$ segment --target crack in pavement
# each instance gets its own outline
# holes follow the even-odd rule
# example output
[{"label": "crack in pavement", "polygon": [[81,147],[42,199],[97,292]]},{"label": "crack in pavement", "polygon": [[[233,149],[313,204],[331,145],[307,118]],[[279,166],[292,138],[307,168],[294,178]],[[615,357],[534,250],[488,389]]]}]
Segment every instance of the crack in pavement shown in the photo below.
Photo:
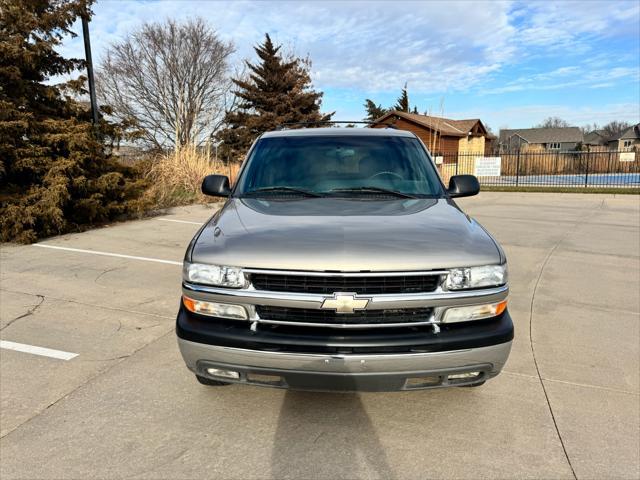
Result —
[{"label": "crack in pavement", "polygon": [[151,324],[153,325],[141,326],[134,326],[128,327],[123,325],[122,319],[118,319],[118,327],[114,333],[120,332],[122,330],[134,330],[139,331],[157,327],[164,325],[160,323]]},{"label": "crack in pavement", "polygon": [[602,210],[605,204],[605,199],[603,199],[599,206],[592,212],[575,221],[573,225],[569,228],[549,251],[542,264],[534,286],[530,304],[529,321],[529,333],[530,349],[532,353],[535,369],[544,394],[548,409],[550,413],[558,438],[560,442],[567,462],[570,468],[573,478],[577,480],[577,476],[570,458],[568,454],[564,440],[558,426],[557,422],[540,370],[535,352],[534,343],[532,333],[534,304],[538,287],[543,274],[549,261],[558,248],[567,237],[572,233],[577,226],[584,223]]},{"label": "crack in pavement", "polygon": [[170,330],[151,341],[136,349],[130,354],[115,358],[114,360],[119,360],[114,363],[105,369],[91,376],[85,381],[68,392],[62,395],[57,399],[49,404],[21,423],[10,430],[1,435],[0,439],[6,438],[10,435],[40,416],[51,408],[70,396],[99,377],[108,373],[114,368],[147,347],[163,339],[168,335],[173,333],[173,328],[170,328]]},{"label": "crack in pavement", "polygon": [[135,351],[130,353],[117,356],[109,358],[101,359],[90,359],[84,358],[83,361],[88,362],[107,362],[125,359],[129,357],[135,353]]},{"label": "crack in pavement", "polygon": [[[47,294],[46,298],[80,305],[104,309],[129,313],[139,315],[143,315],[175,320],[175,315],[165,315],[148,312],[145,312],[120,308],[104,305],[90,303],[59,297],[55,297]],[[20,291],[16,291],[3,288],[0,288],[0,291],[4,291],[10,293],[20,294],[32,296],[43,297],[43,295]]]},{"label": "crack in pavement", "polygon": [[[574,382],[544,377],[541,377],[545,382],[558,383],[591,389],[594,389],[635,396],[640,397],[640,392],[633,391],[597,385]],[[538,375],[533,375],[502,369],[501,374],[508,375],[530,379],[538,379]]]},{"label": "crack in pavement", "polygon": [[[54,405],[58,404],[61,400],[65,399],[90,382],[107,373],[122,362],[131,357],[141,350],[154,343],[162,339],[174,331],[173,324],[168,325],[169,330],[158,337],[143,345],[126,355],[122,355],[107,359],[99,359],[95,360],[83,359],[87,362],[112,361],[116,361],[103,370],[97,372],[85,381],[61,396],[43,408],[37,411],[31,416],[22,422],[0,436],[3,439],[20,428],[41,415]],[[47,296],[39,294],[0,288],[0,291],[37,297],[41,300],[25,313],[13,319],[6,325],[0,329],[0,331],[5,329],[16,321],[31,315],[44,303],[45,299],[55,300],[114,311],[118,311],[138,315],[143,315],[174,320],[174,316],[156,314],[147,312],[142,312],[114,307],[83,302],[47,295]],[[161,326],[163,325],[159,323],[144,327],[134,327],[137,329],[143,329]]]},{"label": "crack in pavement", "polygon": [[115,267],[107,269],[106,269],[99,273],[94,280],[94,284],[95,283],[99,285],[98,280],[104,275],[108,273],[117,270],[121,270],[125,268],[123,267]]},{"label": "crack in pavement", "polygon": [[[4,326],[0,328],[0,331],[2,331],[17,321],[21,319],[29,316],[34,314],[37,310],[45,301],[45,296],[43,295],[35,294],[40,300],[39,302],[30,308],[25,313],[18,316],[11,320]],[[9,292],[12,293],[21,293],[19,292]],[[30,293],[26,295],[31,295]]]}]

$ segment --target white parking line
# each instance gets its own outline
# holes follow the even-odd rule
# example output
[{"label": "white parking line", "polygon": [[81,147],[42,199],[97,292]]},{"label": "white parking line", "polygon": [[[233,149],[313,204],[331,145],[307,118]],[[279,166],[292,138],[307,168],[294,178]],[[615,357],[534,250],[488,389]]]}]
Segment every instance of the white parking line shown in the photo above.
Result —
[{"label": "white parking line", "polygon": [[0,340],[0,348],[22,352],[42,356],[59,359],[67,361],[72,359],[78,356],[78,354],[52,349],[41,347],[18,343],[8,341]]},{"label": "white parking line", "polygon": [[182,266],[182,262],[145,257],[128,255],[115,253],[81,249],[43,244],[39,243],[31,245],[36,247],[53,249],[74,252],[91,254],[103,256],[106,256],[137,260]]},{"label": "white parking line", "polygon": [[168,222],[181,223],[186,224],[201,225],[204,223],[202,222],[197,222],[181,220],[174,219],[158,218],[156,220]]}]

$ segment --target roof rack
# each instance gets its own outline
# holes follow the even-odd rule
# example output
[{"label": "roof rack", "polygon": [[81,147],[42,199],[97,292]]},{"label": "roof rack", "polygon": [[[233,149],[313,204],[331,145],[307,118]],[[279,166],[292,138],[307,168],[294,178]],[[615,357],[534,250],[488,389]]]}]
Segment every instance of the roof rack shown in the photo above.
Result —
[{"label": "roof rack", "polygon": [[294,126],[314,125],[331,124],[345,124],[349,125],[356,124],[379,125],[384,125],[388,128],[398,129],[395,125],[391,124],[387,124],[379,122],[373,121],[338,121],[328,120],[326,121],[319,121],[297,122],[291,122],[283,123],[277,126],[275,130],[283,130],[289,127]]}]

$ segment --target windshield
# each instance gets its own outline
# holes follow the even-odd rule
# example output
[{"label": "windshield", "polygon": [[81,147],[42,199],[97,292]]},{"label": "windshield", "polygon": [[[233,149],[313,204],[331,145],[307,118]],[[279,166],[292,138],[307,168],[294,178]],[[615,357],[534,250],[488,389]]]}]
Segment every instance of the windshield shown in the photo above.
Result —
[{"label": "windshield", "polygon": [[292,136],[260,139],[253,150],[235,192],[241,195],[267,194],[271,193],[314,196],[323,195],[386,195],[425,197],[443,196],[443,190],[437,174],[420,142],[416,138],[393,136],[384,137],[378,136]]}]

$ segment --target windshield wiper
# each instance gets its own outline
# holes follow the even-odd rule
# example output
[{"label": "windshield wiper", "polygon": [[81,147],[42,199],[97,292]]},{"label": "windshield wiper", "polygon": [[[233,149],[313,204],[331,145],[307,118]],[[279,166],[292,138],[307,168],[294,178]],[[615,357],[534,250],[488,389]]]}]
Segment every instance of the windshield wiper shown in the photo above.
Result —
[{"label": "windshield wiper", "polygon": [[311,191],[297,188],[293,187],[283,186],[275,186],[269,187],[260,188],[246,192],[242,195],[249,195],[274,192],[275,193],[292,193],[306,196],[311,197],[322,197],[322,195],[316,192]]},{"label": "windshield wiper", "polygon": [[404,198],[417,198],[416,196],[406,193],[394,190],[379,187],[371,186],[362,186],[364,187],[341,188],[333,189],[329,191],[332,192],[341,193],[343,192],[347,193],[351,192],[356,193],[362,192],[363,193],[379,193]]}]

